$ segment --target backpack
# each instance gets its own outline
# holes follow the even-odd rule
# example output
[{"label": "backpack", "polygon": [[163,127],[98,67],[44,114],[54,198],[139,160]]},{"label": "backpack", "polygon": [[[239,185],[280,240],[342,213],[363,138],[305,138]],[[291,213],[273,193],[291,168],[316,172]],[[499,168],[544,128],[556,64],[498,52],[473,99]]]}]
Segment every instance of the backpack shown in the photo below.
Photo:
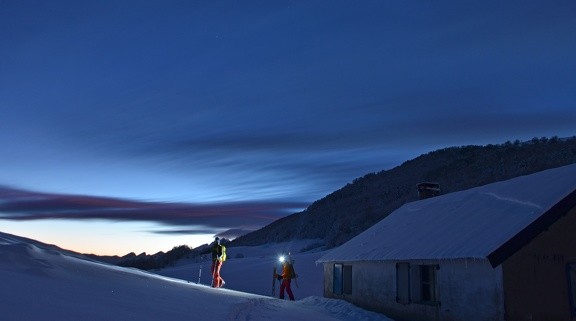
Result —
[{"label": "backpack", "polygon": [[221,260],[223,263],[226,259],[226,247],[223,245],[221,245]]}]

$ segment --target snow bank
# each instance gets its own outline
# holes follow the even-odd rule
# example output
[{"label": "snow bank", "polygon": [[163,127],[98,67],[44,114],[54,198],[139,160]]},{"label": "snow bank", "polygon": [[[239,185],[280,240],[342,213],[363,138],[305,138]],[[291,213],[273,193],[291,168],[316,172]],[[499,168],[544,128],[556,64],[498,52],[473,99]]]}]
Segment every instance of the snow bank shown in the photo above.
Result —
[{"label": "snow bank", "polygon": [[[304,321],[358,320],[391,321],[383,315],[362,310],[346,302],[316,297],[309,297],[301,301],[291,302],[260,295],[226,289],[214,289],[205,285],[198,285],[187,281],[154,274],[95,262],[68,255],[45,245],[0,232],[0,281],[2,285],[0,296],[2,320],[44,320],[48,321],[77,320],[89,321],[116,320],[173,320],[213,321],[218,320],[300,320]],[[239,259],[228,262],[228,272],[245,264],[253,268],[257,261],[253,257],[246,260]],[[297,257],[297,261],[302,260],[301,276],[308,274],[306,266],[314,266],[313,261],[304,264],[304,260],[315,260],[316,256],[311,253]],[[259,283],[262,276],[256,278],[252,273],[238,278],[253,284]],[[229,284],[234,284],[235,278],[229,275]],[[313,281],[321,284],[322,279]]]}]

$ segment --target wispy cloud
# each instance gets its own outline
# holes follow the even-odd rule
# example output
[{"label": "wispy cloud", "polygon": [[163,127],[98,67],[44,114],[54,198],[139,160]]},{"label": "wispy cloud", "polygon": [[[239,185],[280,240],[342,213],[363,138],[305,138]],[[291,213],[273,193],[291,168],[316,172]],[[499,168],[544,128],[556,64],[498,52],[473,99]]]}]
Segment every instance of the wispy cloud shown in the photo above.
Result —
[{"label": "wispy cloud", "polygon": [[85,220],[96,219],[116,221],[150,221],[169,226],[180,227],[173,230],[164,230],[160,233],[193,233],[212,233],[216,230],[226,230],[242,226],[253,228],[264,226],[296,209],[305,207],[305,204],[296,202],[245,202],[210,204],[198,204],[136,201],[113,198],[99,197],[80,195],[72,195],[41,193],[4,187],[0,187],[0,219],[20,221],[33,220],[65,219],[70,220]]}]

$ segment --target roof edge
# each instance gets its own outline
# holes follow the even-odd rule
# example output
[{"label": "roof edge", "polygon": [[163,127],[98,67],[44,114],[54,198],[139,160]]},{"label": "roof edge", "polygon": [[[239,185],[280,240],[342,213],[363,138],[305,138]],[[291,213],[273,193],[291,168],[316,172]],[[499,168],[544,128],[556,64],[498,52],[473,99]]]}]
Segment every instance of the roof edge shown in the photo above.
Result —
[{"label": "roof edge", "polygon": [[576,189],[575,189],[543,214],[522,230],[495,250],[490,253],[487,257],[493,267],[497,267],[519,250],[525,246],[540,234],[549,228],[553,224],[568,213],[572,208],[576,207]]}]

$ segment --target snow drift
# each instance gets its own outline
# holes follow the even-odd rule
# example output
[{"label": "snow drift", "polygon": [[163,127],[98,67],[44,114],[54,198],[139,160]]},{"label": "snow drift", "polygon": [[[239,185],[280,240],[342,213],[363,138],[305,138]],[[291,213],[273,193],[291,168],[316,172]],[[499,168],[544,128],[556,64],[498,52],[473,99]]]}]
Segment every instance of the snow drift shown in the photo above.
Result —
[{"label": "snow drift", "polygon": [[[61,251],[54,247],[0,232],[0,281],[2,285],[0,292],[0,301],[2,320],[88,320],[211,320],[389,320],[383,315],[365,311],[346,302],[313,296],[294,302],[228,289],[217,289],[183,280],[141,271],[114,266],[89,260]],[[255,263],[254,259],[236,259],[234,263],[228,262],[229,267]],[[242,278],[249,283],[262,283],[262,276],[252,281],[249,275]],[[304,266],[314,266],[310,264],[302,264],[301,275],[305,275]],[[226,285],[233,283],[231,278]],[[310,256],[311,261],[317,256]]]}]

